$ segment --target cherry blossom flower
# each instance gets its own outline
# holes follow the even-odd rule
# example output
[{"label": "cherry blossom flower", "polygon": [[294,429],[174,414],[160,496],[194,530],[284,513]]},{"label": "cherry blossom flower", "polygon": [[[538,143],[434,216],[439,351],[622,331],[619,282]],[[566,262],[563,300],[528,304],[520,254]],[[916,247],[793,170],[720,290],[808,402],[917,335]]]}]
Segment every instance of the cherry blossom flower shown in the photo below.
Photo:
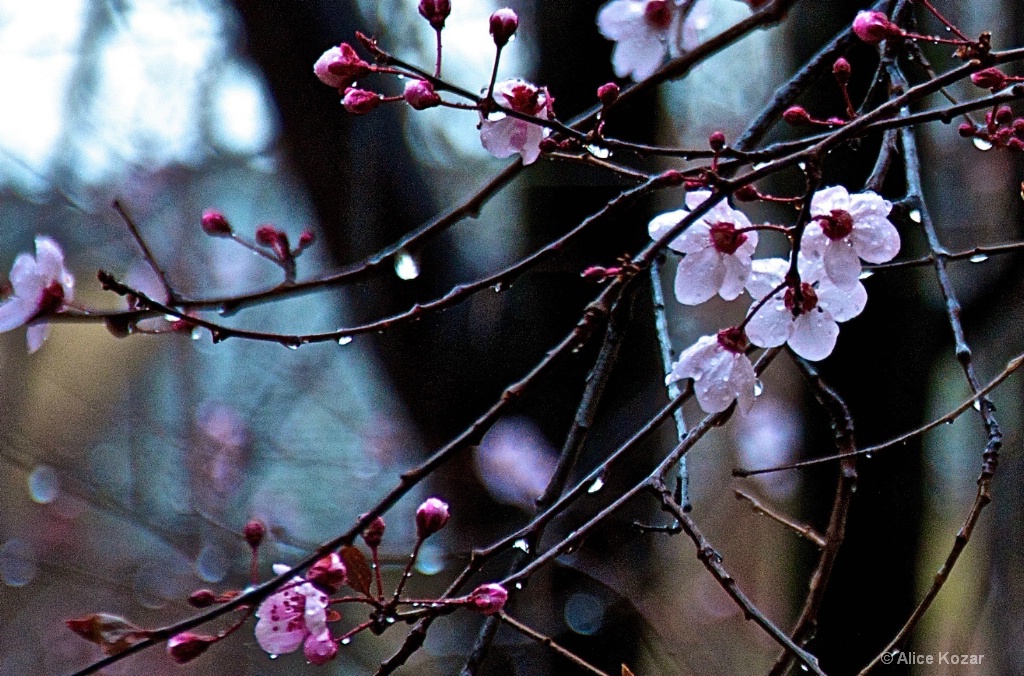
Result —
[{"label": "cherry blossom flower", "polygon": [[883,263],[893,259],[900,249],[900,238],[895,226],[886,218],[893,205],[872,191],[851,195],[843,186],[834,186],[815,192],[811,202],[812,222],[807,225],[801,243],[801,252],[811,258],[821,258],[825,273],[838,286],[848,287],[855,285],[862,269],[860,259],[873,263]]},{"label": "cherry blossom flower", "polygon": [[[537,124],[509,116],[499,111],[483,117],[480,125],[481,141],[484,148],[495,157],[504,158],[516,153],[520,153],[524,166],[533,163],[540,156],[540,145],[546,134],[545,128]],[[495,85],[493,96],[498,104],[509,109],[545,120],[553,119],[553,99],[545,87],[538,87],[518,79],[513,79],[500,82]]]},{"label": "cherry blossom flower", "polygon": [[673,58],[682,51],[689,50],[698,44],[697,31],[705,27],[710,19],[707,0],[697,0],[680,27],[680,22],[684,14],[673,0],[614,0],[604,6],[598,14],[597,22],[601,35],[616,42],[612,57],[615,74],[619,77],[631,76],[636,81],[642,80],[653,74],[661,64],[667,51]]},{"label": "cherry blossom flower", "polygon": [[[37,318],[60,311],[72,300],[74,288],[74,278],[65,267],[63,252],[57,243],[49,237],[40,236],[35,239],[36,256],[22,253],[15,259],[10,275],[10,282],[13,292],[0,306],[0,332],[5,332],[29,323]],[[28,326],[27,333],[28,352],[33,353],[39,349],[49,334],[49,323],[42,318]]]},{"label": "cherry blossom flower", "polygon": [[[692,224],[669,244],[671,248],[685,255],[679,264],[674,286],[676,298],[685,305],[695,305],[705,302],[717,294],[726,300],[733,300],[741,294],[751,271],[751,259],[758,241],[757,231],[740,232],[751,227],[751,223],[743,213],[732,208],[723,200]],[[657,216],[648,224],[651,238],[658,239],[683,219],[689,212],[685,210],[678,210]],[[709,190],[690,191],[685,198],[689,210],[695,209],[712,194]]]},{"label": "cherry blossom flower", "polygon": [[[848,321],[862,312],[867,302],[867,291],[859,281],[848,287],[837,287],[825,273],[820,261],[812,261],[801,256],[799,263],[801,282],[799,295],[792,286],[779,290],[752,315],[746,326],[746,332],[753,344],[763,347],[774,347],[787,343],[795,353],[811,361],[818,361],[828,356],[834,349],[839,331],[838,323]],[[782,284],[790,267],[789,261],[779,258],[753,261],[753,271],[746,288],[756,300],[764,299]]]},{"label": "cherry blossom flower", "polygon": [[[307,660],[315,664],[323,664],[334,657],[338,648],[326,624],[327,618],[328,595],[296,576],[284,589],[268,597],[260,606],[255,615],[259,618],[255,628],[255,636],[261,648],[269,654],[274,656],[295,651],[302,644]],[[287,571],[289,566],[276,564],[273,571],[279,575]]]},{"label": "cherry blossom flower", "polygon": [[755,396],[756,374],[750,360],[745,354],[747,340],[742,330],[733,327],[721,331],[716,335],[704,336],[682,353],[666,379],[669,383],[689,378],[693,378],[696,397],[702,409],[710,414],[725,411],[736,399],[742,411],[748,412],[753,405]]}]

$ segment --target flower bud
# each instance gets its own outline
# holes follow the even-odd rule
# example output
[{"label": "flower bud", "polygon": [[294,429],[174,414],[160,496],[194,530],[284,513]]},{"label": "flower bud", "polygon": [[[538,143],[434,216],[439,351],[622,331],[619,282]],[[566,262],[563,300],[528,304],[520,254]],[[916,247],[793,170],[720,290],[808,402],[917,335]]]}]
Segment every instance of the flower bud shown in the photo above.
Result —
[{"label": "flower bud", "polygon": [[485,615],[492,615],[501,611],[508,599],[508,593],[506,589],[500,585],[495,583],[480,585],[470,594],[469,599],[473,609]]},{"label": "flower bud", "polygon": [[1013,111],[1009,106],[1003,105],[996,110],[995,118],[998,123],[1003,124],[1008,124],[1012,122],[1013,118]]},{"label": "flower bud", "polygon": [[804,108],[800,106],[792,106],[784,111],[782,115],[783,120],[788,124],[796,126],[805,124],[809,124],[813,122],[810,116]]},{"label": "flower bud", "polygon": [[217,602],[217,596],[212,590],[206,589],[200,589],[191,593],[186,601],[194,608],[205,608],[210,606]]},{"label": "flower bud", "polygon": [[404,99],[411,107],[417,110],[422,110],[437,106],[441,103],[441,98],[435,91],[432,84],[429,81],[420,79],[410,80],[405,86],[404,93]]},{"label": "flower bud", "polygon": [[723,132],[719,131],[716,131],[709,135],[709,145],[712,150],[717,153],[724,149],[726,145],[726,138]]},{"label": "flower bud", "polygon": [[206,210],[203,214],[201,220],[201,225],[204,232],[208,235],[216,237],[229,237],[232,233],[232,229],[226,218],[221,212],[214,210]]},{"label": "flower bud", "polygon": [[518,28],[518,18],[515,12],[509,8],[502,8],[495,11],[490,17],[490,32],[497,47],[502,48],[507,44]]},{"label": "flower bud", "polygon": [[331,595],[343,586],[346,580],[347,570],[340,557],[336,552],[332,553],[313,564],[306,573],[306,580]]},{"label": "flower bud", "polygon": [[597,97],[603,106],[611,106],[617,99],[620,93],[620,89],[618,85],[612,81],[601,86],[597,90]]},{"label": "flower bud", "polygon": [[368,113],[375,109],[382,101],[379,94],[370,91],[349,87],[345,92],[341,103],[350,114],[359,115]]},{"label": "flower bud", "polygon": [[251,548],[255,549],[259,547],[266,533],[266,529],[262,522],[254,519],[248,522],[243,529],[243,534],[246,541]]},{"label": "flower bud", "polygon": [[853,23],[853,31],[861,40],[869,44],[877,44],[883,40],[902,36],[902,30],[897,26],[882,12],[865,10],[858,13]]},{"label": "flower bud", "polygon": [[257,243],[268,247],[273,247],[277,244],[279,235],[278,231],[273,225],[265,224],[258,227],[255,232],[255,238]]},{"label": "flower bud", "polygon": [[1024,151],[1024,140],[1023,140],[1015,136],[1009,139],[1006,144],[1008,150],[1015,152],[1020,152]]},{"label": "flower bud", "polygon": [[761,196],[758,191],[753,185],[747,184],[748,185],[741,186],[734,191],[733,195],[738,201],[745,202],[757,201]]},{"label": "flower bud", "polygon": [[172,636],[167,642],[167,652],[173,661],[179,664],[184,664],[194,659],[207,650],[207,648],[218,640],[216,637],[199,635],[187,631]]},{"label": "flower bud", "polygon": [[373,69],[371,65],[359,57],[352,46],[343,42],[340,46],[332,48],[324,52],[314,65],[314,74],[325,84],[339,90],[344,89],[356,80],[370,73]]},{"label": "flower bud", "polygon": [[418,7],[420,15],[424,17],[436,31],[444,28],[445,21],[451,12],[450,0],[421,0]]},{"label": "flower bud", "polygon": [[968,138],[974,136],[976,132],[974,125],[970,123],[965,122],[958,125],[958,133],[961,137]]},{"label": "flower bud", "polygon": [[1008,83],[1008,77],[996,67],[991,67],[972,74],[971,79],[972,83],[981,88],[993,90],[994,91],[1004,89]]},{"label": "flower bud", "polygon": [[836,81],[842,85],[848,84],[851,74],[851,65],[845,58],[841,57],[834,62],[832,71]]},{"label": "flower bud", "polygon": [[303,249],[311,245],[315,242],[316,236],[314,232],[310,230],[304,230],[300,235],[298,242],[299,247],[303,248]]},{"label": "flower bud", "polygon": [[449,508],[446,503],[436,498],[429,498],[421,504],[417,510],[416,515],[417,534],[419,539],[424,539],[437,532],[444,527],[449,518]]},{"label": "flower bud", "polygon": [[378,516],[366,526],[362,533],[363,540],[369,547],[374,548],[378,547],[381,543],[384,535],[386,526],[385,521],[382,517]]}]

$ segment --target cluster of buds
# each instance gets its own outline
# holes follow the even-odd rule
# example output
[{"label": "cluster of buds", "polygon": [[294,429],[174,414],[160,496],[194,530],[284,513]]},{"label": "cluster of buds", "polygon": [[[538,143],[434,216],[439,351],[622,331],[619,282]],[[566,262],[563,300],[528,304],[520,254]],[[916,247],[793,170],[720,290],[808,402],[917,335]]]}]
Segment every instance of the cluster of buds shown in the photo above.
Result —
[{"label": "cluster of buds", "polygon": [[985,125],[981,126],[968,122],[961,123],[957,129],[961,137],[974,139],[979,148],[988,149],[993,147],[998,148],[1005,148],[1013,152],[1019,152],[1024,151],[1024,117],[1016,117],[1009,106],[1001,105],[993,111],[988,111],[985,116]]},{"label": "cluster of buds", "polygon": [[832,116],[826,119],[820,119],[812,117],[804,107],[797,105],[791,106],[783,112],[782,117],[785,122],[793,126],[821,126],[831,128],[843,125],[857,117],[849,92],[848,87],[852,72],[851,65],[847,59],[840,57],[833,64],[832,73],[843,97],[845,108],[845,117],[837,116]]},{"label": "cluster of buds", "polygon": [[[367,629],[380,634],[400,619],[410,620],[427,612],[447,614],[463,607],[485,615],[495,615],[503,610],[509,593],[501,584],[481,584],[466,596],[430,599],[408,599],[401,594],[423,542],[443,529],[450,519],[449,505],[437,498],[428,498],[417,508],[415,516],[416,542],[408,563],[393,594],[385,595],[378,554],[386,529],[384,519],[378,516],[366,523],[361,534],[372,555],[372,565],[357,547],[348,545],[322,556],[311,564],[303,576],[293,576],[255,607],[246,603],[235,610],[241,617],[228,628],[212,636],[185,631],[170,637],[166,647],[169,657],[178,664],[190,662],[204,653],[211,646],[236,631],[254,614],[257,618],[255,633],[258,643],[271,656],[292,652],[301,646],[307,660],[314,664],[324,664],[335,658],[340,646],[349,644],[353,637]],[[108,654],[114,654],[151,637],[154,633],[113,615],[98,614],[67,621],[67,626],[78,635],[101,646]],[[343,618],[331,605],[361,603],[369,607],[369,619],[336,636],[328,625]],[[253,589],[258,585],[258,551],[265,541],[267,530],[260,521],[252,520],[244,528],[241,534],[253,555]],[[187,602],[195,608],[205,608],[233,601],[247,593],[237,589],[220,593],[201,588],[190,595]],[[288,565],[274,565],[274,572],[280,576],[291,575]],[[336,596],[345,585],[356,592],[355,596]]]},{"label": "cluster of buds", "polygon": [[297,246],[292,247],[287,233],[272,225],[265,224],[258,227],[254,234],[254,242],[249,241],[237,234],[225,215],[217,210],[209,209],[204,212],[201,219],[201,228],[208,236],[230,239],[281,266],[285,271],[287,278],[293,281],[295,274],[295,262],[298,256],[316,241],[315,233],[310,230],[303,231],[299,237]]}]

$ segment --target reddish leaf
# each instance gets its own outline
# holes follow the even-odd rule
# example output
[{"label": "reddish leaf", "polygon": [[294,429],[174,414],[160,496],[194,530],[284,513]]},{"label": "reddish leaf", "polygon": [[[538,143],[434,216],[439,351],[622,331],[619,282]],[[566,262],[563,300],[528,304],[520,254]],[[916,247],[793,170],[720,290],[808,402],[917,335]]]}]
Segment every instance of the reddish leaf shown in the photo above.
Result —
[{"label": "reddish leaf", "polygon": [[369,596],[372,579],[372,571],[365,557],[360,550],[353,546],[343,546],[339,552],[346,568],[348,585],[357,591]]},{"label": "reddish leaf", "polygon": [[81,637],[100,646],[106,655],[114,655],[149,637],[151,632],[136,626],[117,616],[103,613],[99,613],[78,619],[65,620],[65,624],[75,633]]}]

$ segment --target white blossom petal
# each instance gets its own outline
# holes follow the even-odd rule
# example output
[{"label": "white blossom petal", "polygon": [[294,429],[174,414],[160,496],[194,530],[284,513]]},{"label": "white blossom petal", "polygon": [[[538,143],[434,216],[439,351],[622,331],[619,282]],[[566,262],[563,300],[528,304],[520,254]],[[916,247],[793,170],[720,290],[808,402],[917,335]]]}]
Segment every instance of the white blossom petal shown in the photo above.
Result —
[{"label": "white blossom petal", "polygon": [[36,257],[36,271],[39,276],[50,281],[58,280],[65,271],[63,253],[58,244],[51,238],[38,235],[35,239]]},{"label": "white blossom petal", "polygon": [[789,268],[789,261],[779,258],[752,260],[751,273],[746,283],[747,290],[756,301],[762,299],[782,283]]},{"label": "white blossom petal", "polygon": [[828,312],[836,322],[845,322],[857,316],[864,310],[867,300],[867,293],[863,284],[858,281],[850,287],[838,287],[826,279],[820,282],[816,292],[818,296],[819,306]]},{"label": "white blossom petal", "polygon": [[818,361],[827,357],[834,349],[839,332],[839,327],[827,312],[816,309],[808,313],[800,316],[794,320],[791,334],[788,340],[789,347],[797,354],[811,361]]},{"label": "white blossom petal", "polygon": [[42,345],[48,336],[50,331],[50,323],[46,321],[40,321],[27,327],[26,337],[28,350],[29,354],[35,353]]},{"label": "white blossom petal", "polygon": [[813,216],[824,215],[828,215],[835,209],[849,210],[850,206],[850,196],[846,188],[842,186],[833,186],[816,191],[811,200],[811,213]]},{"label": "white blossom petal", "polygon": [[688,378],[700,379],[703,369],[703,365],[709,361],[721,348],[716,335],[702,337],[693,345],[683,351],[678,360],[673,366],[672,370],[665,382],[669,383]]},{"label": "white blossom petal", "polygon": [[16,256],[9,278],[14,296],[37,298],[44,288],[42,279],[38,273],[37,261],[29,254],[23,253]]},{"label": "white blossom petal", "polygon": [[679,264],[675,281],[675,294],[678,301],[685,305],[697,305],[708,300],[719,292],[726,273],[721,254],[709,247],[695,253],[687,254]]},{"label": "white blossom petal", "polygon": [[0,305],[0,333],[8,331],[25,324],[38,312],[38,303],[26,297],[14,296]]},{"label": "white blossom petal", "polygon": [[844,240],[831,241],[825,249],[822,257],[825,271],[832,282],[841,287],[849,287],[857,282],[862,269],[859,257],[848,241]]},{"label": "white blossom petal", "polygon": [[786,308],[780,291],[776,298],[764,304],[750,319],[745,327],[745,331],[751,343],[760,347],[776,347],[782,345],[789,339],[793,322],[792,312]]},{"label": "white blossom petal", "polygon": [[718,294],[725,300],[729,301],[733,300],[741,295],[751,274],[751,262],[749,257],[741,257],[737,255],[719,255],[724,268],[725,272]]},{"label": "white blossom petal", "polygon": [[[667,212],[654,217],[650,222],[648,226],[649,236],[654,240],[659,239],[672,228],[685,218],[688,212],[684,210],[674,210],[676,211]],[[682,247],[688,245],[686,240],[679,235],[669,243],[669,247],[678,252],[685,253],[689,253],[692,251],[685,251]],[[699,246],[691,250],[694,251],[705,247]],[[690,230],[688,227],[684,234]]]},{"label": "white blossom petal", "polygon": [[732,374],[732,382],[736,392],[739,408],[743,413],[747,413],[752,409],[756,395],[757,375],[750,360],[746,355],[733,355],[734,359]]},{"label": "white blossom petal", "polygon": [[859,257],[871,263],[882,263],[890,261],[898,254],[900,247],[900,238],[897,230],[893,224],[883,217],[870,217],[872,218],[859,220],[853,230],[850,236],[855,251]]},{"label": "white blossom petal", "polygon": [[702,409],[709,413],[715,413],[725,410],[736,397],[734,386],[730,381],[733,368],[732,354],[721,348],[706,364],[700,378],[694,378],[694,389],[696,397]]}]

